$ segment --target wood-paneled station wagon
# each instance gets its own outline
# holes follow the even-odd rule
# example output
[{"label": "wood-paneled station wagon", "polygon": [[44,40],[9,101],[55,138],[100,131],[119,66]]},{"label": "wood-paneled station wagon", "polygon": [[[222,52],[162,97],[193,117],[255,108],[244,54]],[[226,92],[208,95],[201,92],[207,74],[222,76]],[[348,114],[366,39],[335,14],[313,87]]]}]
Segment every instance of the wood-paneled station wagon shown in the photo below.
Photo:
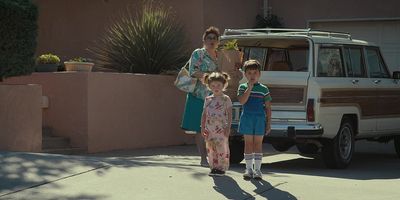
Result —
[{"label": "wood-paneled station wagon", "polygon": [[[273,99],[272,104],[272,132],[264,139],[279,151],[285,151],[295,145],[301,154],[308,155],[321,153],[325,164],[330,168],[345,168],[350,164],[355,147],[355,141],[363,139],[380,142],[387,142],[394,140],[396,151],[400,157],[400,71],[395,71],[391,75],[378,46],[368,42],[353,39],[350,34],[335,32],[317,31],[306,29],[226,29],[221,39],[222,43],[236,39],[241,50],[244,54],[244,60],[251,59],[257,59],[262,65],[261,82],[269,87]],[[240,137],[235,131],[240,118],[241,105],[235,101],[233,111],[233,130],[230,140],[232,163],[239,162],[243,159],[243,144]]]}]

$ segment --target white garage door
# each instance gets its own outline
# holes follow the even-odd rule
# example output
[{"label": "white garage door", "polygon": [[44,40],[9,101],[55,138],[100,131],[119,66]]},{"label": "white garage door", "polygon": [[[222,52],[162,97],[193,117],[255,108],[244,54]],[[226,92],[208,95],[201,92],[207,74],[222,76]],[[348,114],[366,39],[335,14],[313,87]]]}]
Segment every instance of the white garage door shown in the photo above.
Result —
[{"label": "white garage door", "polygon": [[391,71],[400,71],[400,20],[382,20],[378,21],[354,21],[322,22],[310,22],[310,28],[314,29],[345,32],[351,33],[354,39],[359,39],[369,41],[374,43],[380,46],[383,55],[385,60]]}]

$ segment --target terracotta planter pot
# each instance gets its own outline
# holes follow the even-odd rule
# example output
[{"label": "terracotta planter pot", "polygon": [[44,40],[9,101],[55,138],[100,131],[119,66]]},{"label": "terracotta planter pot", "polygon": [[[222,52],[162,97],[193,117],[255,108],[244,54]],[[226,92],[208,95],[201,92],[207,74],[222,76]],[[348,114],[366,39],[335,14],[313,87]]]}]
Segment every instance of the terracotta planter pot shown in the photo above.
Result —
[{"label": "terracotta planter pot", "polygon": [[235,50],[222,50],[218,52],[218,66],[220,66],[221,71],[225,72],[229,74],[231,79],[228,83],[228,87],[226,90],[225,94],[227,94],[232,100],[233,101],[237,101],[237,90],[239,85],[239,81],[241,80],[243,76],[242,72],[236,69],[235,64],[236,63],[241,63],[243,58],[243,53],[239,51]]},{"label": "terracotta planter pot", "polygon": [[85,72],[89,72],[91,71],[93,66],[94,66],[94,63],[86,62],[64,62],[65,67],[66,71],[76,71]]},{"label": "terracotta planter pot", "polygon": [[58,68],[59,64],[37,64],[35,68],[35,71],[38,72],[57,72],[58,70]]}]

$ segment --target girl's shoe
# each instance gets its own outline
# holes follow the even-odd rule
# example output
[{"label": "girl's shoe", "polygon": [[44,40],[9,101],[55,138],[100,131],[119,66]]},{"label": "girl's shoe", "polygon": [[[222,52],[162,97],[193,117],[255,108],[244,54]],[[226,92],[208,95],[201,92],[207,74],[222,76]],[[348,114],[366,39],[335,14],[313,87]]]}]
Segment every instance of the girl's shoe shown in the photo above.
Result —
[{"label": "girl's shoe", "polygon": [[219,170],[217,168],[215,172],[217,173],[214,175],[219,176],[224,176],[225,175],[225,171]]},{"label": "girl's shoe", "polygon": [[243,175],[244,180],[245,179],[249,179],[253,178],[253,170],[251,169],[246,169],[244,174]]},{"label": "girl's shoe", "polygon": [[217,171],[216,169],[211,169],[210,174],[209,172],[209,176],[216,176],[217,174],[216,170]]},{"label": "girl's shoe", "polygon": [[259,170],[255,170],[253,176],[254,179],[262,179],[262,172]]},{"label": "girl's shoe", "polygon": [[209,167],[209,163],[206,161],[201,161],[200,164],[202,167]]}]

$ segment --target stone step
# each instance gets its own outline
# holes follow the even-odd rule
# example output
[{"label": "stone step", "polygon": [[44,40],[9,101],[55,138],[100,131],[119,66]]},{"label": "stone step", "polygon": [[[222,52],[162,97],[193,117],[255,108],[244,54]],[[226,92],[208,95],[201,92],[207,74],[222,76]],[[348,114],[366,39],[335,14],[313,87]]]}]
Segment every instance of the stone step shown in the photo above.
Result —
[{"label": "stone step", "polygon": [[56,154],[71,155],[73,155],[83,154],[87,153],[87,150],[82,148],[57,148],[53,149],[44,149],[43,148],[42,153]]},{"label": "stone step", "polygon": [[42,149],[55,149],[66,148],[70,148],[70,140],[69,138],[59,137],[43,137],[42,140]]}]

